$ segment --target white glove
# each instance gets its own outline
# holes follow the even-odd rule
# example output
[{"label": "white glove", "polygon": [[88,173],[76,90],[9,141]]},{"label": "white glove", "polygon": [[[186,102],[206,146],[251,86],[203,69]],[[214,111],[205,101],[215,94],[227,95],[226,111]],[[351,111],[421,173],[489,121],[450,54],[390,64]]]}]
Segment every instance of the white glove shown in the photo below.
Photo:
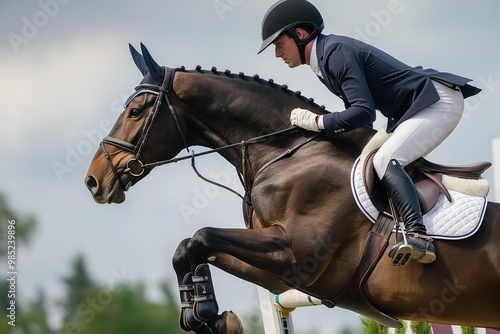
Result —
[{"label": "white glove", "polygon": [[316,117],[318,117],[318,115],[308,110],[299,108],[294,108],[291,113],[290,120],[292,125],[295,125],[307,130],[311,131],[320,132],[320,130],[316,121]]}]

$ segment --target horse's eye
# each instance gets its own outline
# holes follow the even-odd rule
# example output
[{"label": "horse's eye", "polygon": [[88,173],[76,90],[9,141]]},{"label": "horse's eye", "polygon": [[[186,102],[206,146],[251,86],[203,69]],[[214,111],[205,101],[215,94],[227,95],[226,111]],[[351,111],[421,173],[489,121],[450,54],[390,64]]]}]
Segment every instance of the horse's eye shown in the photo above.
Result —
[{"label": "horse's eye", "polygon": [[140,110],[136,108],[132,108],[129,113],[129,117],[132,118],[136,118],[140,116],[141,115],[141,111]]}]

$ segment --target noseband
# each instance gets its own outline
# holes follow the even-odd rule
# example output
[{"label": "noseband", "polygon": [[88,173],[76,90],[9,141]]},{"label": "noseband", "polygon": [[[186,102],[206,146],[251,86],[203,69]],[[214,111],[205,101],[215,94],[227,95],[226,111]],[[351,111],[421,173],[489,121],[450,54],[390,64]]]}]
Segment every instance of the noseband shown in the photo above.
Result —
[{"label": "noseband", "polygon": [[[164,66],[165,75],[161,86],[146,84],[142,84],[136,87],[135,97],[142,92],[146,92],[156,94],[157,96],[153,106],[144,125],[142,133],[136,145],[111,136],[106,136],[102,141],[100,145],[104,153],[105,158],[123,190],[126,190],[126,186],[121,179],[120,174],[127,173],[135,177],[141,176],[144,172],[145,166],[141,160],[141,154],[146,144],[152,130],[154,122],[160,109],[163,100],[165,100],[171,112],[181,136],[186,149],[189,153],[188,145],[179,123],[175,110],[169,100],[168,95],[172,88],[176,70]],[[136,155],[132,158],[127,162],[125,169],[118,171],[112,161],[111,157],[106,148],[106,143]]]}]

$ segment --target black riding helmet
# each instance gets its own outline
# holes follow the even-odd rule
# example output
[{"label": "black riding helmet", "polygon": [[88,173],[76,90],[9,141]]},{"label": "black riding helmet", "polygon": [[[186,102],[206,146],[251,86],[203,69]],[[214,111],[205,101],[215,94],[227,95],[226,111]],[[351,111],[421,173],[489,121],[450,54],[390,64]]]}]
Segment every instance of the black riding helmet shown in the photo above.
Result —
[{"label": "black riding helmet", "polygon": [[[272,42],[284,32],[288,32],[294,39],[298,47],[301,60],[303,65],[305,62],[305,46],[312,40],[320,34],[324,27],[323,19],[316,7],[306,0],[280,0],[273,5],[266,13],[263,19],[262,26],[262,39],[263,41],[258,54],[268,47]],[[295,31],[297,26],[306,26],[313,29],[310,35],[304,40],[299,39]]]}]

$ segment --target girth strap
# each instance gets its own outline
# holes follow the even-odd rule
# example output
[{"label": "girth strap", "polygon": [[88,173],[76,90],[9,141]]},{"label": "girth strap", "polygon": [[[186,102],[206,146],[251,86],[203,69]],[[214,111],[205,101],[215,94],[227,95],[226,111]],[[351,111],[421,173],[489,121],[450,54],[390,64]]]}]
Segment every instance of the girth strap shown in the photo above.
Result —
[{"label": "girth strap", "polygon": [[385,214],[380,214],[372,229],[367,235],[364,245],[358,257],[356,267],[343,290],[335,296],[329,299],[329,302],[341,307],[345,308],[366,316],[386,326],[391,327],[400,328],[401,324],[394,318],[377,309],[366,297],[364,289],[366,282],[386,249],[394,224],[392,219]]}]

